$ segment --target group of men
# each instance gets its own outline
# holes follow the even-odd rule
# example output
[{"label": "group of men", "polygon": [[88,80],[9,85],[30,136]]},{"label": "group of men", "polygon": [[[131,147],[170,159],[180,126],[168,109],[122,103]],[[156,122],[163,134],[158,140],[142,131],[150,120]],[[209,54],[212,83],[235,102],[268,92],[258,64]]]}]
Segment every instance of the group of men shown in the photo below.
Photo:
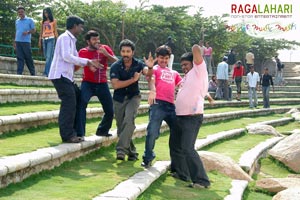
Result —
[{"label": "group of men", "polygon": [[[181,66],[185,75],[182,79],[178,72],[169,68],[168,64],[172,53],[170,47],[163,45],[155,50],[156,59],[149,53],[148,58],[144,58],[144,62],[134,58],[135,44],[126,38],[120,42],[119,47],[121,58],[117,59],[110,47],[100,43],[99,35],[95,30],[88,31],[85,37],[88,46],[76,52],[76,38],[83,30],[84,21],[76,16],[69,16],[66,25],[67,30],[58,37],[52,63],[48,77],[52,82],[61,100],[61,105],[59,115],[59,130],[62,141],[69,143],[78,143],[84,141],[87,104],[92,96],[97,96],[105,113],[96,131],[96,135],[109,137],[113,118],[116,119],[118,140],[116,147],[116,159],[133,161],[138,160],[138,154],[132,139],[135,128],[135,120],[141,99],[140,91],[138,82],[141,75],[146,76],[150,89],[148,101],[150,105],[144,155],[141,165],[146,168],[150,167],[155,157],[154,148],[156,139],[159,137],[162,120],[166,121],[170,129],[170,136],[169,143],[171,162],[171,173],[173,177],[192,182],[189,186],[195,188],[209,188],[210,183],[201,160],[194,147],[198,132],[203,121],[204,101],[208,88],[208,76],[199,45],[193,45],[192,52],[183,54],[181,58]],[[83,66],[83,78],[80,90],[74,82],[74,71],[78,69]],[[112,63],[110,70],[110,79],[114,92],[112,97],[110,93],[106,75],[108,62]],[[175,102],[175,87],[180,87]],[[194,92],[196,87],[198,92]]]},{"label": "group of men", "polygon": [[[264,71],[261,77],[258,72],[255,72],[254,67],[254,55],[250,49],[246,56],[246,83],[248,88],[249,106],[251,108],[257,108],[257,92],[259,89],[259,85],[263,86],[262,87],[263,99],[263,108],[270,108],[269,97],[270,86],[272,86],[274,92],[274,86],[273,82],[272,77],[269,73],[268,68],[264,68]],[[223,98],[228,101],[231,100],[230,96],[229,83],[229,79],[230,67],[232,70],[232,80],[234,80],[236,84],[237,93],[236,100],[241,101],[240,96],[241,98],[241,88],[242,78],[244,74],[244,68],[241,61],[237,61],[233,65],[234,58],[231,54],[235,52],[232,50],[229,57],[224,56],[222,62],[219,63],[217,67],[217,72],[216,76],[218,85],[217,83],[216,98]],[[231,68],[229,64],[233,64]]]}]

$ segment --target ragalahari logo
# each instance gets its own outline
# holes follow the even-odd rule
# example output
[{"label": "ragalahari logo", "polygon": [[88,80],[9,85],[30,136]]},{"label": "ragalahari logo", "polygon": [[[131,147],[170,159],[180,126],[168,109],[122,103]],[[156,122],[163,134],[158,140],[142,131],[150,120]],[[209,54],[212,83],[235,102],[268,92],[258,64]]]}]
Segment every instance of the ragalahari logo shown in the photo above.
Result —
[{"label": "ragalahari logo", "polygon": [[257,37],[264,37],[277,35],[288,31],[292,31],[296,30],[296,22],[291,21],[293,14],[293,4],[231,4],[230,13],[230,18],[237,20],[241,18],[242,22],[231,25],[226,25],[226,29],[231,32],[240,31],[244,32],[252,36]]}]

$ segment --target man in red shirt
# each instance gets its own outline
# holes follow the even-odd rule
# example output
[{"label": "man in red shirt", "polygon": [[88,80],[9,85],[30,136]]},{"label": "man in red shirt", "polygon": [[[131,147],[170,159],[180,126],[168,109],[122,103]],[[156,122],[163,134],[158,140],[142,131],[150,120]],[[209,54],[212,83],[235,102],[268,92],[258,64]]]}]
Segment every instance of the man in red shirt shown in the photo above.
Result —
[{"label": "man in red shirt", "polygon": [[81,91],[79,103],[79,108],[76,117],[76,129],[78,137],[85,137],[86,113],[87,104],[92,96],[97,96],[101,104],[104,111],[104,115],[96,131],[96,135],[109,137],[112,134],[109,134],[109,129],[111,128],[114,114],[113,109],[113,105],[112,98],[107,82],[107,74],[108,62],[112,63],[118,60],[111,48],[108,45],[100,44],[99,33],[93,30],[91,30],[86,34],[85,39],[88,45],[87,47],[83,48],[79,51],[79,57],[93,59],[97,59],[103,66],[94,72],[90,70],[86,65],[84,68],[83,75],[83,79],[81,85]]}]

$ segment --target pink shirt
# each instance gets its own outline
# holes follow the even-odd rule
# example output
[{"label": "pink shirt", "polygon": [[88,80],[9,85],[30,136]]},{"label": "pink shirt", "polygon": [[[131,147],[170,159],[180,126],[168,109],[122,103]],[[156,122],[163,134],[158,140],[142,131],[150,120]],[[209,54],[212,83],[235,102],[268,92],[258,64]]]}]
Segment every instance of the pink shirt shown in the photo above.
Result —
[{"label": "pink shirt", "polygon": [[209,48],[205,47],[204,50],[204,56],[211,56],[212,52],[212,47],[207,47]]},{"label": "pink shirt", "polygon": [[208,75],[205,62],[203,61],[199,66],[194,63],[193,67],[185,76],[182,80],[177,96],[175,104],[176,108],[176,115],[186,115],[203,114],[204,112],[204,99],[208,91]]},{"label": "pink shirt", "polygon": [[154,68],[153,75],[155,79],[156,95],[156,99],[166,101],[170,103],[174,103],[175,95],[175,86],[176,86],[180,83],[182,79],[178,72],[174,70],[169,69],[168,67],[162,68],[160,66],[156,65]]}]

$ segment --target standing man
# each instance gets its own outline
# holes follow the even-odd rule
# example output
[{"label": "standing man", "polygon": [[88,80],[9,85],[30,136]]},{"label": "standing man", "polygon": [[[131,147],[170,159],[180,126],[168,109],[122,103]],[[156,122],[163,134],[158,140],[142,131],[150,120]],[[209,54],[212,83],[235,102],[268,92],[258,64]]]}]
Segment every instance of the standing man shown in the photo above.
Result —
[{"label": "standing man", "polygon": [[233,80],[234,80],[236,84],[237,95],[236,97],[237,101],[241,101],[241,85],[244,73],[244,66],[243,66],[241,61],[237,61],[237,62],[233,67],[232,81]]},{"label": "standing man", "polygon": [[261,78],[260,81],[260,85],[262,85],[263,101],[263,107],[266,108],[270,108],[269,97],[270,85],[272,85],[273,91],[274,93],[274,86],[273,82],[272,77],[268,72],[268,68],[266,68],[268,67],[264,68],[264,73]]},{"label": "standing man", "polygon": [[171,160],[174,171],[172,175],[174,177],[186,181],[191,179],[192,183],[188,187],[197,188],[206,188],[210,186],[210,182],[202,162],[197,152],[194,147],[197,137],[200,128],[203,120],[204,106],[204,99],[207,94],[208,86],[208,76],[205,63],[203,60],[200,50],[200,46],[194,45],[191,52],[186,53],[181,56],[181,66],[185,76],[182,81],[178,92],[175,104],[176,108],[177,127],[174,132],[174,135],[171,135],[170,147],[173,153]]},{"label": "standing man", "polygon": [[231,73],[232,75],[233,71],[233,67],[235,63],[236,65],[236,60],[234,48],[233,50],[232,48],[228,56],[229,73]]},{"label": "standing man", "polygon": [[79,52],[79,57],[98,60],[103,66],[95,71],[92,70],[87,66],[84,67],[83,75],[83,79],[81,85],[80,99],[79,104],[79,108],[76,119],[76,124],[77,136],[81,137],[85,137],[86,115],[86,109],[89,101],[92,96],[96,96],[100,102],[104,111],[104,115],[96,131],[96,135],[101,136],[110,136],[109,131],[112,125],[113,117],[113,105],[112,98],[107,82],[107,76],[106,74],[108,66],[108,62],[112,63],[118,60],[111,48],[108,45],[100,44],[99,33],[93,30],[89,30],[85,37],[85,40],[89,46],[82,48]]},{"label": "standing man", "polygon": [[80,66],[89,66],[90,70],[95,71],[100,67],[100,63],[97,61],[85,58],[79,58],[78,53],[76,49],[76,38],[83,30],[84,21],[80,18],[76,16],[69,16],[66,22],[66,26],[67,30],[62,34],[58,38],[55,49],[54,56],[50,69],[48,78],[51,80],[56,90],[61,101],[58,121],[60,134],[63,142],[72,143],[78,143],[82,141],[82,138],[78,137],[75,128],[75,118],[77,106],[77,99],[79,95],[79,90],[73,79],[75,65]]},{"label": "standing man", "polygon": [[247,53],[245,58],[246,62],[246,68],[247,66],[246,73],[247,75],[250,71],[250,68],[253,64],[254,66],[254,60],[255,58],[252,50],[250,49],[248,53]]},{"label": "standing man", "polygon": [[117,160],[125,160],[125,155],[128,155],[128,161],[134,161],[138,159],[138,154],[132,140],[132,136],[135,129],[135,120],[137,113],[138,108],[140,104],[141,98],[138,82],[141,74],[146,76],[151,77],[152,73],[152,69],[155,61],[152,57],[150,52],[147,61],[144,57],[144,63],[138,60],[133,57],[135,49],[135,45],[131,40],[126,39],[121,41],[119,47],[122,58],[112,64],[110,72],[111,83],[114,90],[113,99],[113,103],[114,111],[117,127],[117,133],[119,140],[116,147]]},{"label": "standing man", "polygon": [[225,56],[224,55],[222,62],[219,63],[217,67],[217,74],[216,72],[217,78],[218,86],[216,94],[217,98],[219,98],[220,94],[223,93],[223,96],[220,97],[222,98],[222,97],[226,100],[229,101],[229,95],[228,78],[229,78],[228,73],[228,66],[227,62],[226,62],[228,58]]},{"label": "standing man", "polygon": [[31,75],[34,76],[35,74],[35,69],[32,57],[31,42],[31,35],[36,32],[35,25],[32,19],[32,18],[27,17],[25,14],[25,9],[22,5],[17,8],[17,14],[18,12],[19,19],[16,20],[15,25],[16,31],[14,43],[14,49],[16,50],[17,58],[17,74],[21,75],[23,74],[24,66],[24,61],[25,61]]},{"label": "standing man", "polygon": [[258,73],[254,71],[254,65],[250,66],[250,71],[247,75],[248,90],[249,102],[249,106],[250,108],[257,107],[257,93],[258,87],[260,80],[259,75]]},{"label": "standing man", "polygon": [[[153,73],[153,77],[149,84],[150,86],[150,94],[148,100],[150,105],[149,114],[149,122],[147,128],[147,132],[145,144],[145,149],[143,157],[143,161],[140,165],[146,168],[150,167],[152,162],[155,157],[154,149],[156,140],[160,134],[160,128],[163,121],[167,123],[170,129],[170,135],[172,135],[175,129],[176,123],[176,117],[174,100],[175,98],[175,87],[181,82],[181,78],[178,72],[169,68],[168,64],[171,54],[171,50],[167,45],[162,45],[156,49],[157,65],[154,66]],[[172,154],[171,150],[169,154]]]}]

